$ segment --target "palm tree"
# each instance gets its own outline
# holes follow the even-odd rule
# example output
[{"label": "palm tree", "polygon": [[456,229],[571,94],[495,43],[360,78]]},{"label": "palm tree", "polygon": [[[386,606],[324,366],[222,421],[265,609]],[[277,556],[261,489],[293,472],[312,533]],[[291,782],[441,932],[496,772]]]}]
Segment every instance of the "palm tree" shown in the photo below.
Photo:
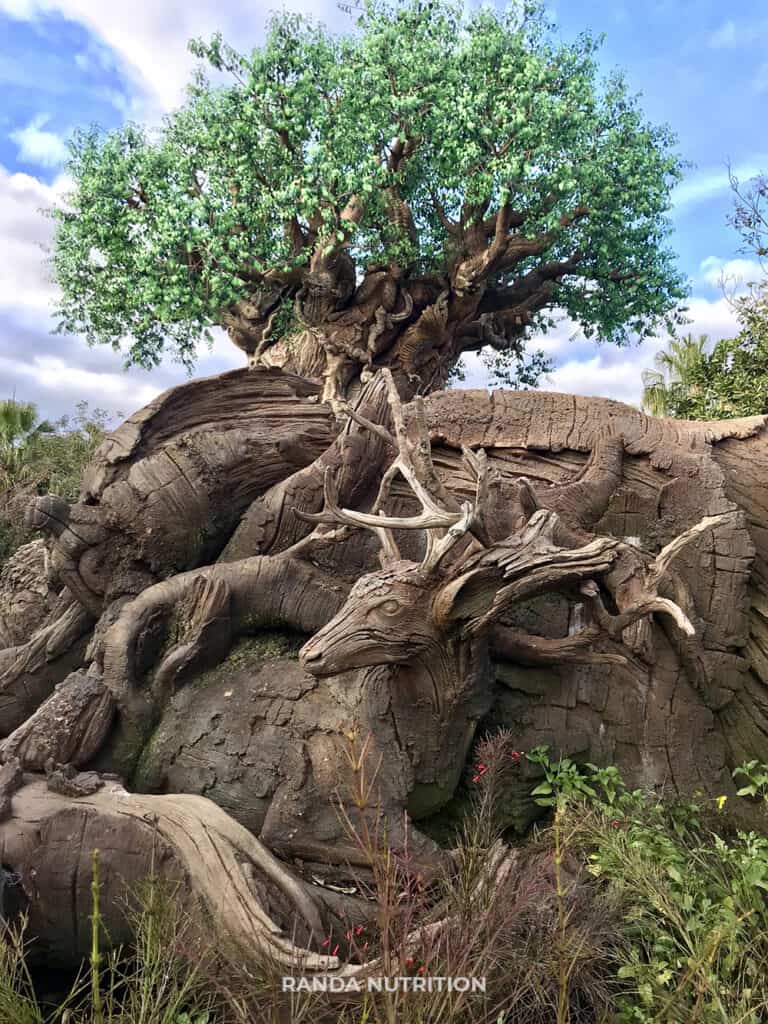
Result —
[{"label": "palm tree", "polygon": [[643,371],[642,376],[643,387],[642,400],[642,409],[653,416],[668,416],[673,414],[681,391],[695,390],[697,376],[706,356],[709,339],[704,333],[697,338],[691,333],[678,339],[671,339],[667,349],[657,353],[654,359],[655,369]]},{"label": "palm tree", "polygon": [[19,477],[28,461],[33,443],[42,435],[50,432],[54,429],[48,421],[38,421],[37,407],[32,402],[19,402],[14,399],[0,400],[0,484],[7,486],[15,481]]}]

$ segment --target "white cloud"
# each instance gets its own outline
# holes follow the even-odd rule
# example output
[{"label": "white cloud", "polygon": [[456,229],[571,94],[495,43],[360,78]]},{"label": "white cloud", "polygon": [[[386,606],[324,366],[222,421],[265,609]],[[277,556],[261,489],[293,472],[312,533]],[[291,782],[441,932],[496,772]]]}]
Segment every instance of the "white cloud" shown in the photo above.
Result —
[{"label": "white cloud", "polygon": [[[0,399],[15,393],[19,399],[34,401],[44,416],[52,418],[71,413],[78,401],[85,400],[93,407],[105,408],[112,413],[131,414],[168,388],[189,380],[186,370],[169,358],[164,359],[159,367],[149,371],[138,368],[124,369],[121,355],[106,346],[89,347],[81,337],[52,335],[52,320],[27,310],[9,317],[0,313]],[[199,377],[217,374],[243,365],[242,355],[228,340],[219,338],[210,353],[205,345],[200,346],[195,376]]]},{"label": "white cloud", "polygon": [[714,32],[709,37],[708,42],[709,46],[716,49],[731,48],[737,45],[738,39],[738,35],[735,23],[731,20],[727,20]]},{"label": "white cloud", "polygon": [[[634,347],[622,349],[605,345],[592,344],[593,354],[587,359],[570,359],[560,364],[551,376],[551,380],[543,385],[543,389],[593,396],[609,397],[639,406],[641,395],[643,370],[652,368],[654,357],[666,344],[667,338],[651,338]],[[725,297],[713,300],[694,295],[687,303],[687,316],[691,322],[682,329],[685,333],[706,334],[712,343],[737,334],[738,322],[731,305]]]},{"label": "white cloud", "polygon": [[[227,40],[242,49],[247,49],[257,44],[262,35],[267,16],[277,6],[263,0],[255,4],[244,4],[239,0],[222,0],[214,4],[206,0],[135,0],[131,3],[99,0],[0,0],[0,10],[19,18],[30,20],[47,13],[56,12],[84,26],[119,56],[127,73],[141,89],[148,93],[149,105],[142,114],[154,117],[179,104],[195,60],[186,50],[188,38],[199,36],[207,38],[219,30]],[[287,0],[285,8],[311,14],[332,24],[340,16],[333,0]]]},{"label": "white cloud", "polygon": [[[38,403],[44,415],[55,416],[72,411],[77,400],[84,399],[95,405],[130,413],[152,399],[159,392],[186,379],[184,368],[168,358],[152,373],[137,368],[124,372],[122,356],[107,347],[89,348],[81,338],[51,335],[54,325],[51,315],[58,292],[45,263],[45,249],[51,244],[54,222],[39,211],[50,206],[68,189],[68,180],[62,176],[50,186],[27,174],[11,173],[0,165],[0,223],[2,227],[3,258],[0,262],[0,399],[12,394]],[[211,353],[204,344],[200,347],[197,375],[209,375],[243,365],[243,355],[219,332]]]},{"label": "white cloud", "polygon": [[3,258],[0,262],[0,310],[27,309],[43,312],[50,308],[55,292],[45,261],[45,250],[51,243],[53,232],[53,222],[41,213],[41,208],[50,207],[66,188],[66,179],[62,176],[50,187],[32,176],[21,173],[10,173],[0,165],[0,222],[2,226]]},{"label": "white cloud", "polygon": [[[724,165],[718,169],[711,168],[692,175],[675,188],[672,195],[673,204],[676,209],[710,199],[721,192],[725,192],[730,186],[728,167]],[[741,181],[750,179],[758,175],[768,159],[766,156],[756,156],[749,161],[732,168],[732,172],[737,179]]]},{"label": "white cloud", "polygon": [[[168,360],[151,373],[136,369],[123,373],[121,356],[104,347],[89,349],[80,338],[52,337],[49,311],[57,292],[47,273],[41,248],[51,241],[52,222],[38,214],[39,207],[49,205],[64,188],[63,178],[50,187],[26,174],[11,174],[0,167],[0,218],[4,256],[0,266],[0,376],[2,391],[37,401],[46,416],[70,411],[78,399],[130,412],[147,402],[159,391],[187,379],[182,368]],[[154,117],[178,103],[195,61],[185,48],[189,36],[208,36],[217,30],[244,51],[259,42],[271,3],[260,0],[255,7],[228,0],[212,5],[209,0],[136,0],[132,3],[105,3],[100,0],[0,0],[0,10],[29,20],[54,11],[84,26],[95,37],[94,46],[78,55],[80,67],[96,69],[95,64],[115,60],[133,84],[133,95],[115,92],[110,101],[137,120]],[[548,336],[532,339],[532,347],[541,348],[560,363],[545,386],[549,389],[608,396],[638,404],[642,370],[649,367],[664,341],[656,338],[628,350],[571,340],[576,325],[564,320]],[[714,340],[734,333],[737,325],[726,299],[711,301],[697,296],[689,301],[690,331],[709,334]],[[674,197],[678,207],[700,202],[728,189],[727,169],[709,168],[678,186]],[[203,348],[195,375],[213,374],[242,364],[242,354],[220,337],[211,355]],[[333,27],[348,28],[347,18],[341,26],[334,0],[291,0],[287,6],[323,18]],[[29,146],[36,139],[38,157],[52,158],[56,142],[41,143],[40,136],[55,136],[38,119],[26,128]],[[467,356],[467,380],[463,386],[486,386],[488,375],[476,355]],[[740,260],[728,262],[711,257],[702,265],[700,284],[712,285],[712,277]],[[754,176],[767,159],[759,156],[735,170],[742,180]],[[724,46],[731,31],[721,26]]]},{"label": "white cloud", "polygon": [[59,135],[43,129],[50,119],[50,115],[44,114],[38,114],[26,126],[10,133],[9,138],[19,146],[17,157],[21,161],[49,168],[62,165],[67,159],[69,154],[64,141]]},{"label": "white cloud", "polygon": [[737,292],[745,290],[747,285],[762,279],[765,274],[758,261],[740,258],[725,260],[715,256],[709,256],[700,263],[700,277],[702,281],[714,287],[720,287],[723,283],[727,290]]},{"label": "white cloud", "polygon": [[[632,347],[620,348],[613,345],[571,338],[578,326],[567,320],[547,336],[531,338],[530,349],[542,348],[556,360],[557,366],[553,372],[540,382],[540,390],[613,398],[639,407],[642,389],[642,372],[653,367],[654,357],[668,343],[665,337],[650,338]],[[695,295],[687,303],[689,324],[681,329],[683,333],[706,334],[712,343],[735,335],[738,330],[738,322],[731,306],[725,297],[712,300]],[[477,354],[471,353],[464,357],[465,381],[456,386],[464,388],[489,388],[488,374]],[[711,273],[715,262],[727,269],[728,262],[711,257],[706,269]]]}]

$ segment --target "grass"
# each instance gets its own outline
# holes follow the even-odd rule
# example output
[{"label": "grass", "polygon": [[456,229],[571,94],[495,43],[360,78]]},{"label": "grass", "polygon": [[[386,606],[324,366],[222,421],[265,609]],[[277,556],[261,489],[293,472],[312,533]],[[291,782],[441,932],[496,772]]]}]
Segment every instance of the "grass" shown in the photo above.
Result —
[{"label": "grass", "polygon": [[[453,872],[427,885],[408,851],[397,857],[387,844],[382,820],[375,810],[376,764],[371,766],[367,743],[351,735],[348,755],[354,783],[338,808],[350,836],[367,855],[372,868],[360,882],[368,912],[338,923],[323,945],[352,964],[379,959],[374,975],[416,978],[485,978],[485,992],[441,991],[282,992],[282,969],[275,964],[201,949],[168,890],[155,881],[143,887],[132,915],[136,942],[131,950],[103,951],[100,925],[98,859],[94,860],[92,900],[92,954],[68,993],[44,1005],[35,990],[21,926],[5,926],[0,943],[0,1022],[18,1024],[437,1024],[764,1024],[768,1018],[768,837],[730,829],[720,801],[670,802],[626,788],[617,770],[550,761],[545,750],[515,751],[509,733],[501,733],[481,743],[471,775],[472,801],[452,854]],[[496,810],[524,755],[543,768],[536,798],[551,811],[548,818],[524,843],[512,849],[502,843]],[[744,799],[767,799],[768,785],[765,765],[742,768]],[[487,869],[495,856],[498,872]]]},{"label": "grass", "polygon": [[193,955],[190,926],[178,912],[171,890],[155,879],[147,880],[136,895],[136,909],[125,911],[132,918],[135,940],[133,948],[104,951],[99,899],[98,851],[93,854],[91,933],[92,945],[90,957],[64,993],[45,997],[38,993],[34,968],[29,966],[30,946],[24,942],[25,920],[0,926],[0,1023],[5,1024],[213,1024],[220,1019],[226,1004],[211,987],[206,956]]}]

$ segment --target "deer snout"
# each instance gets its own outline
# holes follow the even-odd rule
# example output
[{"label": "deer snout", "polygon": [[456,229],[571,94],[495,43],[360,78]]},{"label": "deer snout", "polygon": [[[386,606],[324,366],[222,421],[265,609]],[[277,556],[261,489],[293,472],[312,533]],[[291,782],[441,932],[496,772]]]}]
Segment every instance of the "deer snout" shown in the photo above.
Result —
[{"label": "deer snout", "polygon": [[299,652],[299,662],[304,671],[317,676],[324,674],[323,670],[324,666],[324,644],[314,637],[303,646]]},{"label": "deer snout", "polygon": [[299,663],[305,671],[317,677],[330,676],[354,668],[370,666],[382,662],[381,652],[378,645],[361,643],[359,637],[344,627],[346,623],[341,624],[333,620],[303,645],[299,653]]}]

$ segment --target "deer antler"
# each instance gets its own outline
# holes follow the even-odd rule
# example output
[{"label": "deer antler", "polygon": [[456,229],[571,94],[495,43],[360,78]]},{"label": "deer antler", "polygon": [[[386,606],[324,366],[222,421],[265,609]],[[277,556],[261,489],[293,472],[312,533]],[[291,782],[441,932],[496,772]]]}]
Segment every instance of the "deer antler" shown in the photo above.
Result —
[{"label": "deer antler", "polygon": [[[464,461],[476,479],[475,502],[463,502],[458,509],[445,507],[456,502],[445,491],[434,469],[423,403],[420,398],[414,399],[412,423],[416,434],[415,441],[410,438],[399,393],[390,370],[384,367],[380,371],[385,380],[394,429],[394,435],[378,424],[372,423],[347,406],[344,410],[351,419],[385,439],[397,450],[398,454],[383,476],[376,499],[370,513],[340,508],[332,474],[329,469],[324,476],[324,510],[318,513],[295,512],[300,518],[314,523],[330,525],[342,524],[371,530],[378,536],[382,546],[383,562],[398,561],[401,556],[391,530],[425,530],[427,547],[421,568],[428,573],[434,572],[446,555],[462,537],[471,532],[482,541],[485,536],[480,519],[480,511],[487,497],[489,482],[488,462],[484,451],[463,450]],[[401,517],[385,515],[382,510],[389,494],[392,481],[399,472],[421,505],[422,511],[415,516]],[[442,536],[432,531],[444,531]]]}]

